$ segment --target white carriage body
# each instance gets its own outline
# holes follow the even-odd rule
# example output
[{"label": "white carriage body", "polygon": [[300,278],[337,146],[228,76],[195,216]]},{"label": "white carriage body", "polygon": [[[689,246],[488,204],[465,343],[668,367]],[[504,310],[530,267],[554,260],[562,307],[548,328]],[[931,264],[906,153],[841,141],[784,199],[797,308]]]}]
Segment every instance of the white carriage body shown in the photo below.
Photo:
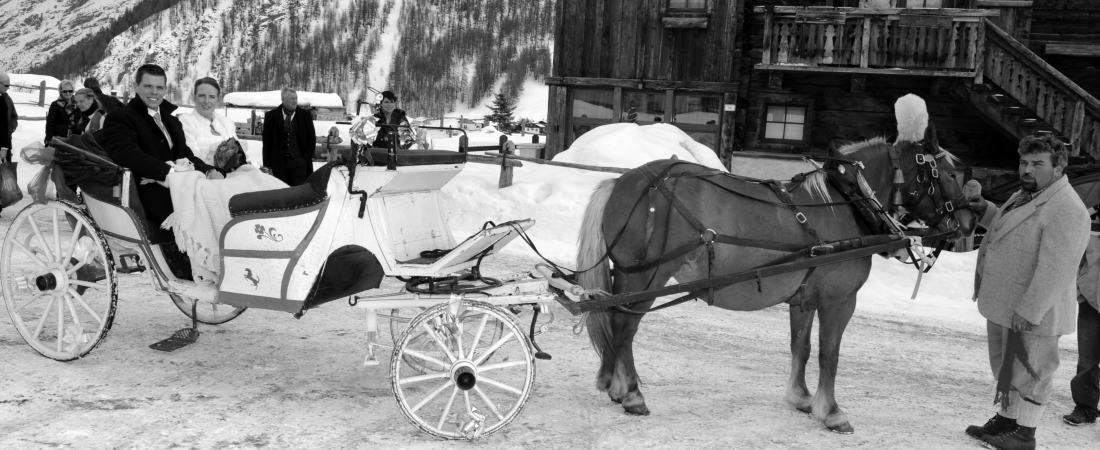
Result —
[{"label": "white carriage body", "polygon": [[[462,171],[464,163],[396,167],[392,170],[382,166],[358,166],[350,193],[347,182],[351,176],[346,166],[332,167],[326,189],[327,195],[316,203],[277,211],[249,213],[235,217],[226,225],[220,238],[222,272],[216,288],[176,279],[168,270],[159,247],[146,244],[144,232],[138,229],[139,220],[129,208],[128,199],[119,198],[119,205],[88,195],[86,201],[89,211],[106,235],[144,248],[156,271],[168,283],[156,283],[162,290],[236,306],[277,310],[295,313],[301,311],[334,250],[349,246],[365,249],[375,256],[387,276],[445,277],[470,268],[484,251],[492,253],[516,237],[517,229],[524,230],[534,225],[533,220],[524,220],[480,231],[457,246],[447,222],[440,189]],[[453,251],[439,258],[421,258],[421,252],[440,249]],[[130,192],[131,175],[123,176],[122,192]],[[364,215],[358,215],[366,195]]]}]

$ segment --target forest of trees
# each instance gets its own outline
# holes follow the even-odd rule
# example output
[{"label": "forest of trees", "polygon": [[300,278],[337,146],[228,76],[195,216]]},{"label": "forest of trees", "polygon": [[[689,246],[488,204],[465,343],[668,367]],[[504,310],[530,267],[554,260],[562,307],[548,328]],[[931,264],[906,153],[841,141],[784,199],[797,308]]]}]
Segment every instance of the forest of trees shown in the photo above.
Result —
[{"label": "forest of trees", "polygon": [[[119,83],[140,64],[156,61],[169,71],[169,98],[178,102],[188,90],[187,83],[207,75],[218,78],[227,92],[276,90],[288,85],[301,90],[339,93],[348,105],[354,102],[353,96],[369,99],[369,74],[378,74],[381,67],[370,67],[382,44],[381,39],[390,12],[398,14],[398,45],[389,66],[385,85],[370,88],[397,91],[402,108],[417,116],[440,116],[460,106],[476,107],[502,83],[498,90],[516,97],[526,78],[541,79],[550,73],[554,0],[402,0],[348,0],[340,3],[329,0],[238,0],[226,6],[220,0],[144,0],[105,31],[89,39],[89,45],[67,50],[42,66],[40,71],[61,78],[97,74],[112,83]],[[137,14],[155,4],[164,7],[169,3],[176,5],[160,15],[143,19]],[[111,36],[122,34],[114,44],[108,45]],[[172,44],[166,47],[163,37],[170,34]]]},{"label": "forest of trees", "polygon": [[132,8],[115,19],[107,26],[96,33],[81,40],[76,44],[53,55],[40,65],[30,68],[29,73],[49,75],[62,79],[69,75],[84,73],[98,62],[103,59],[111,40],[134,25],[177,4],[182,0],[139,0]]}]

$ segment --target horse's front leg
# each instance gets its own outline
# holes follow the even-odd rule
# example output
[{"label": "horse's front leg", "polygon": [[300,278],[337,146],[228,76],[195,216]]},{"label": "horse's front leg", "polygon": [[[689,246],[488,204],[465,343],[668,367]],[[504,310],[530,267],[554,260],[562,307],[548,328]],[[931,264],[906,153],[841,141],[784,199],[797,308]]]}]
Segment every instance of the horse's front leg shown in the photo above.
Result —
[{"label": "horse's front leg", "polygon": [[[620,313],[612,315],[612,323],[615,328],[618,341],[618,357],[611,386],[608,392],[610,397],[614,400],[621,403],[627,413],[633,415],[648,415],[650,412],[640,391],[640,380],[635,367],[632,348],[634,337],[638,330],[642,318],[642,314],[628,314]],[[650,301],[634,306],[640,310],[647,310],[654,302]]]},{"label": "horse's front leg", "polygon": [[819,310],[820,323],[819,340],[820,351],[819,355],[820,375],[818,388],[812,401],[812,413],[815,418],[822,421],[832,431],[843,434],[850,434],[855,431],[850,424],[846,415],[836,402],[834,393],[841,341],[842,335],[854,311],[856,303],[856,297],[853,292],[850,297],[833,302],[823,302]]},{"label": "horse's front leg", "polygon": [[807,413],[811,412],[811,404],[812,396],[808,390],[805,379],[805,372],[811,349],[811,334],[815,313],[814,309],[803,310],[797,306],[791,305],[790,310],[791,342],[791,350],[792,364],[785,397],[786,401],[799,410]]}]

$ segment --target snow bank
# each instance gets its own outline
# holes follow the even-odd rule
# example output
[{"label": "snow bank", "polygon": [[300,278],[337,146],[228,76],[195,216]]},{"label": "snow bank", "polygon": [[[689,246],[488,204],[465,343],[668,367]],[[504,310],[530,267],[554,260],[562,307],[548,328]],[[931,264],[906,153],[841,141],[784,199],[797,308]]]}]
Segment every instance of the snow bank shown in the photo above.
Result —
[{"label": "snow bank", "polygon": [[555,156],[555,161],[601,166],[633,168],[654,160],[670,158],[674,155],[683,160],[697,163],[725,171],[726,169],[715,152],[708,147],[695,141],[680,129],[670,124],[656,124],[641,126],[631,123],[619,123],[600,126],[593,129],[574,141],[570,149]]},{"label": "snow bank", "polygon": [[[241,107],[274,108],[282,103],[281,91],[250,92],[237,92],[229,93],[224,96],[223,101],[226,105]],[[320,93],[301,91],[297,91],[299,104],[322,108],[344,108],[343,101],[339,95],[331,93]]]},{"label": "snow bank", "polygon": [[[52,76],[28,74],[9,74],[10,80],[13,87],[19,86],[22,87],[39,87],[42,81],[46,81],[46,87],[55,89],[60,85],[60,80]],[[74,81],[78,88],[83,86],[82,84]],[[49,98],[50,94],[47,94],[47,98]],[[56,97],[56,93],[55,91],[54,97]]]}]

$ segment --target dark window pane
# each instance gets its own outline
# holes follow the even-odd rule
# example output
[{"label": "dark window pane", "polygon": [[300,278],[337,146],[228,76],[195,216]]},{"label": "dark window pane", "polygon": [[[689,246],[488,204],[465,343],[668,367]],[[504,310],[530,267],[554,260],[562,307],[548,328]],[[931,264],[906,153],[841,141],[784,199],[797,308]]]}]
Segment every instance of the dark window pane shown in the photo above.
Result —
[{"label": "dark window pane", "polygon": [[580,118],[607,119],[612,119],[613,111],[613,103],[614,91],[611,90],[579,89],[574,91],[573,98],[573,117]]},{"label": "dark window pane", "polygon": [[598,125],[572,125],[573,139],[574,141],[581,136],[594,128]]},{"label": "dark window pane", "polygon": [[686,131],[685,133],[689,135],[693,139],[701,144],[705,145],[713,150],[717,151],[718,134],[716,132]]},{"label": "dark window pane", "polygon": [[718,125],[722,107],[721,97],[713,95],[683,94],[677,93],[674,99],[675,123],[681,123]]},{"label": "dark window pane", "polygon": [[673,10],[682,9],[706,9],[707,5],[707,0],[669,0],[669,9]]},{"label": "dark window pane", "polygon": [[623,92],[621,122],[641,122],[645,123],[654,122],[660,122],[664,121],[665,112],[664,108],[665,92],[647,91],[634,91],[632,92]]}]

